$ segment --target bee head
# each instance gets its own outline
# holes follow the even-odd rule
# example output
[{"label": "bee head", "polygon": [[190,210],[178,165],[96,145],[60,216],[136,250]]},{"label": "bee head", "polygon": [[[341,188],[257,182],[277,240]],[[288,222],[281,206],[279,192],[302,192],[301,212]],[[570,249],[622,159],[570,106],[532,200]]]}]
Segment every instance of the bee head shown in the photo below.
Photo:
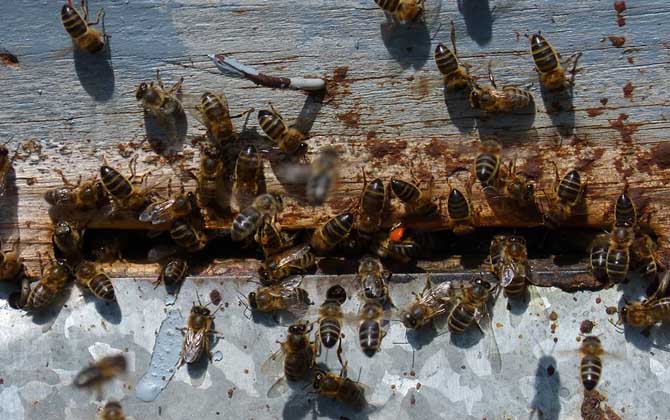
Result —
[{"label": "bee head", "polygon": [[147,95],[148,87],[147,83],[143,82],[137,87],[135,94],[137,100],[141,100],[145,97],[146,93]]},{"label": "bee head", "polygon": [[254,292],[250,292],[248,296],[248,299],[249,305],[252,309],[256,309],[259,307],[257,306],[256,293]]}]

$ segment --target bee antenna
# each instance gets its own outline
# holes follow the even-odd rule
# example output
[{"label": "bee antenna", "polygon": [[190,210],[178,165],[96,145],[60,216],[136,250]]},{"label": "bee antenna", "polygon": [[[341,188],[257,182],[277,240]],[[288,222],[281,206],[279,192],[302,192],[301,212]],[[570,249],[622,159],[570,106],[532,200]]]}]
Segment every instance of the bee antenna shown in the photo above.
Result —
[{"label": "bee antenna", "polygon": [[197,302],[198,300],[198,305],[202,306],[202,304],[197,290],[194,292],[196,292]]}]

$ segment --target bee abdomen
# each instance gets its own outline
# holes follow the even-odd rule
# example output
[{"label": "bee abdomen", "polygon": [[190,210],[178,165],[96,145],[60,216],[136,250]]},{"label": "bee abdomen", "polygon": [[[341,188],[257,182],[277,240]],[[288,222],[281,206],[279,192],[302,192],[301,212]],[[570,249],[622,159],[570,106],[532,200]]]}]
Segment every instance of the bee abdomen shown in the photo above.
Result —
[{"label": "bee abdomen", "polygon": [[284,366],[284,373],[288,381],[297,381],[302,379],[306,375],[311,363],[311,350],[307,349],[295,353],[291,353],[287,355]]},{"label": "bee abdomen", "polygon": [[195,233],[191,227],[186,223],[182,221],[176,221],[171,229],[170,234],[173,240],[179,245],[186,248],[196,245],[197,241],[197,237]]},{"label": "bee abdomen", "polygon": [[258,121],[261,128],[270,139],[276,140],[286,133],[287,128],[282,119],[277,116],[271,112],[265,110],[261,110],[258,114]]},{"label": "bee abdomen", "polygon": [[39,281],[31,291],[28,297],[26,306],[29,308],[42,308],[48,305],[55,298],[55,293]]},{"label": "bee abdomen", "polygon": [[450,194],[448,198],[447,205],[447,209],[450,220],[457,221],[463,220],[469,218],[470,214],[470,209],[469,204],[467,200],[463,194],[457,189],[453,189]]},{"label": "bee abdomen", "polygon": [[573,170],[566,174],[563,178],[559,184],[557,194],[560,199],[565,202],[572,203],[576,202],[579,197],[581,189],[581,180],[580,176],[578,172]]},{"label": "bee abdomen", "polygon": [[602,369],[602,363],[599,357],[587,355],[582,358],[580,372],[581,370],[581,376],[582,382],[584,386],[587,390],[591,390],[595,388],[599,381],[601,375]]},{"label": "bee abdomen", "polygon": [[394,242],[389,245],[389,251],[392,256],[398,257],[402,259],[405,258],[415,258],[419,256],[420,252],[420,246],[416,242],[410,241],[405,241],[401,242]]},{"label": "bee abdomen", "polygon": [[188,268],[188,264],[185,260],[181,259],[174,259],[167,263],[163,271],[164,275],[163,277],[166,284],[170,285],[180,283],[183,281],[187,274]]},{"label": "bee abdomen", "polygon": [[629,265],[629,253],[627,249],[616,249],[610,248],[607,253],[606,268],[607,274],[611,282],[618,283],[624,280],[627,274]]},{"label": "bee abdomen", "polygon": [[436,64],[439,70],[443,75],[448,76],[457,71],[459,67],[458,61],[454,53],[441,43],[437,45],[434,53]]},{"label": "bee abdomen", "polygon": [[523,297],[525,295],[528,285],[525,277],[521,276],[516,276],[508,286],[504,288],[504,294],[506,297],[519,298]]},{"label": "bee abdomen", "polygon": [[334,319],[327,318],[320,321],[319,330],[319,334],[322,344],[327,348],[331,348],[335,346],[339,340],[340,336],[341,327],[339,322]]},{"label": "bee abdomen", "polygon": [[105,273],[100,273],[93,278],[89,283],[89,287],[92,293],[97,297],[103,300],[111,302],[115,300],[115,293],[114,288],[109,277]]},{"label": "bee abdomen", "polygon": [[396,179],[391,179],[391,188],[394,194],[402,201],[406,203],[411,203],[417,201],[421,195],[421,191],[414,185],[405,181],[400,180]]},{"label": "bee abdomen", "polygon": [[78,38],[85,34],[88,29],[88,26],[84,20],[76,10],[67,4],[62,7],[61,12],[61,17],[63,25],[65,29],[72,38]]},{"label": "bee abdomen", "polygon": [[607,247],[596,245],[591,249],[590,260],[590,268],[593,275],[597,280],[602,281],[607,280],[607,257],[608,251]]},{"label": "bee abdomen", "polygon": [[546,41],[542,35],[537,34],[532,36],[531,42],[532,46],[531,50],[534,61],[540,73],[547,73],[556,69],[559,65],[558,57],[557,54],[551,45]]},{"label": "bee abdomen", "polygon": [[125,199],[131,195],[133,188],[129,181],[115,169],[108,166],[102,166],[100,170],[101,179],[105,187],[112,196],[118,199]]},{"label": "bee abdomen", "polygon": [[219,98],[214,95],[210,93],[204,93],[202,99],[202,105],[204,109],[204,113],[208,120],[213,121],[218,121],[225,117],[225,108],[223,104]]},{"label": "bee abdomen", "polygon": [[455,334],[462,334],[472,323],[474,319],[475,314],[473,310],[469,305],[465,305],[461,304],[454,308],[451,313],[448,319],[448,327],[451,332]]},{"label": "bee abdomen", "polygon": [[364,193],[361,199],[361,209],[370,215],[375,215],[381,212],[384,206],[385,191],[383,182],[379,179],[375,179],[367,185]]},{"label": "bee abdomen", "polygon": [[475,170],[476,176],[480,183],[485,186],[491,185],[497,175],[499,167],[499,158],[495,155],[487,153],[479,154],[475,161]]},{"label": "bee abdomen", "polygon": [[231,234],[231,238],[236,241],[242,240],[243,239],[254,233],[257,228],[262,214],[254,207],[247,207],[240,212],[235,218],[232,225]]},{"label": "bee abdomen", "polygon": [[359,342],[362,350],[368,357],[372,357],[379,349],[381,336],[381,329],[378,321],[372,320],[364,320],[359,327]]},{"label": "bee abdomen", "polygon": [[399,9],[401,0],[375,0],[375,3],[382,9],[386,11],[391,13],[395,12]]},{"label": "bee abdomen", "polygon": [[631,226],[635,225],[636,219],[636,210],[635,206],[633,202],[627,194],[623,193],[618,198],[616,202],[615,209],[615,221],[617,226]]},{"label": "bee abdomen", "polygon": [[333,246],[345,238],[350,232],[353,226],[354,219],[352,214],[347,212],[330,219],[322,228],[322,236],[324,240],[329,246]]}]

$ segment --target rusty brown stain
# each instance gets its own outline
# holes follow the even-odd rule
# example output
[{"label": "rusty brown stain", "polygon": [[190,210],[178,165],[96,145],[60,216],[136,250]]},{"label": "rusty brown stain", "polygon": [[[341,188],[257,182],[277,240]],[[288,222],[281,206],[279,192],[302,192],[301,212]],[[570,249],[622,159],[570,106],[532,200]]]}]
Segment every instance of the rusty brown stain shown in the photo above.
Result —
[{"label": "rusty brown stain", "polygon": [[6,51],[2,51],[4,52],[0,52],[0,61],[3,65],[12,66],[18,66],[19,62],[19,60],[17,56],[13,54]]},{"label": "rusty brown stain", "polygon": [[351,129],[358,128],[361,116],[360,108],[360,104],[354,104],[349,110],[349,111],[336,115],[337,119],[343,122],[346,127]]},{"label": "rusty brown stain", "polygon": [[617,48],[621,47],[625,44],[626,38],[622,36],[608,36],[608,38],[613,46]]},{"label": "rusty brown stain", "polygon": [[653,159],[660,169],[670,169],[670,143],[665,142],[660,144],[653,147],[652,152]]},{"label": "rusty brown stain", "polygon": [[631,82],[629,80],[623,88],[623,93],[625,98],[630,99],[632,100],[633,96],[633,92],[635,88]]},{"label": "rusty brown stain", "polygon": [[417,99],[422,99],[428,96],[429,92],[429,77],[421,75],[415,79],[415,83],[413,85],[413,91]]},{"label": "rusty brown stain", "polygon": [[349,68],[348,66],[341,66],[335,68],[332,76],[325,76],[326,84],[326,94],[324,98],[324,103],[328,103],[332,104],[334,108],[338,108],[339,104],[336,98],[339,97],[344,97],[351,94],[350,85],[351,80],[347,79]]},{"label": "rusty brown stain", "polygon": [[618,15],[617,18],[617,23],[619,27],[621,27],[625,26],[626,20],[625,22],[625,17],[621,15]]},{"label": "rusty brown stain", "polygon": [[608,98],[601,98],[600,101],[603,106],[606,106],[608,102]]},{"label": "rusty brown stain", "polygon": [[531,156],[527,159],[523,168],[519,171],[524,174],[530,178],[535,180],[540,178],[542,174],[542,160],[540,154],[535,154],[537,155]]},{"label": "rusty brown stain", "polygon": [[632,136],[638,129],[641,124],[639,123],[624,123],[629,119],[629,115],[625,113],[621,113],[616,120],[608,120],[612,129],[617,130],[621,134],[622,140],[626,143],[632,143]]},{"label": "rusty brown stain", "polygon": [[389,155],[399,160],[402,158],[402,151],[407,148],[407,141],[403,140],[396,141],[382,140],[376,140],[369,142],[368,146],[370,155],[370,156],[376,159],[380,159],[385,157]]},{"label": "rusty brown stain", "polygon": [[623,0],[618,0],[614,2],[614,8],[617,13],[618,14],[619,14],[626,10],[626,2]]},{"label": "rusty brown stain", "polygon": [[443,156],[446,152],[446,143],[440,142],[437,138],[433,138],[429,144],[424,147],[424,151],[430,156],[435,157],[439,157]]},{"label": "rusty brown stain", "polygon": [[369,140],[376,138],[377,135],[375,131],[369,131],[366,135],[366,139]]},{"label": "rusty brown stain", "polygon": [[594,117],[601,115],[605,110],[605,108],[601,107],[597,107],[599,108],[587,108],[586,111],[588,116],[593,118]]},{"label": "rusty brown stain", "polygon": [[635,60],[634,57],[627,57],[627,60],[629,64],[634,64]]}]

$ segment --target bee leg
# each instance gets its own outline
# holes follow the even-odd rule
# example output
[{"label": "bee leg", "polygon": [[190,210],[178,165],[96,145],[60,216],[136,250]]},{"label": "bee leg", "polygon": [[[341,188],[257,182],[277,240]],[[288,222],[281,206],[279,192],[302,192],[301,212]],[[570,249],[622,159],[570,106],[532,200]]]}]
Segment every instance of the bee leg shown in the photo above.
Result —
[{"label": "bee leg", "polygon": [[456,44],[456,34],[455,25],[453,19],[450,22],[451,29],[450,32],[450,37],[454,54],[454,55],[458,56]]},{"label": "bee leg", "polygon": [[90,26],[98,25],[104,17],[105,16],[105,12],[102,8],[96,12],[96,20],[93,22],[88,22],[86,23]]},{"label": "bee leg", "polygon": [[87,0],[81,0],[80,4],[82,12],[83,12],[83,17],[84,21],[87,21],[88,15],[88,7]]},{"label": "bee leg", "polygon": [[492,86],[493,86],[493,88],[497,89],[496,83],[495,82],[495,78],[492,72],[492,63],[493,62],[489,61],[488,66],[488,76]]},{"label": "bee leg", "polygon": [[578,61],[582,54],[582,52],[578,52],[569,57],[566,61],[566,65],[569,61],[573,61],[573,66],[571,70],[569,72],[571,75],[570,79],[568,83],[570,86],[574,86],[574,81],[577,71],[577,69]]},{"label": "bee leg", "polygon": [[252,107],[239,114],[232,116],[229,117],[231,118],[240,118],[244,116],[253,112],[255,112],[255,108]]},{"label": "bee leg", "polygon": [[283,118],[279,112],[274,108],[273,103],[269,101],[269,105],[270,107],[272,112],[279,118],[283,120]]},{"label": "bee leg", "polygon": [[184,78],[182,75],[177,83],[174,84],[169,91],[170,94],[176,93],[180,93],[184,79]]}]

